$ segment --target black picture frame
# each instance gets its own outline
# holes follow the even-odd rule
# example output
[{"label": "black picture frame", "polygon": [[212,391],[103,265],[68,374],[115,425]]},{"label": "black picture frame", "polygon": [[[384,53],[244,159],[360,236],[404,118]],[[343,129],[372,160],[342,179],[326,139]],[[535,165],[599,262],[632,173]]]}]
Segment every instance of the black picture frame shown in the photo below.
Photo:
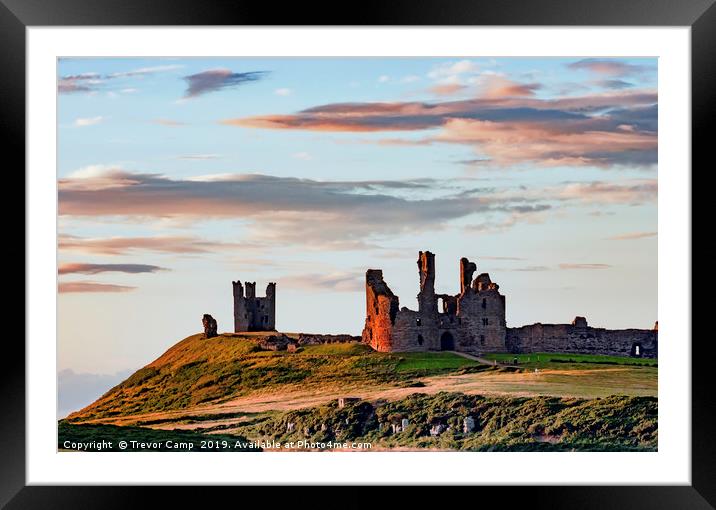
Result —
[{"label": "black picture frame", "polygon": [[[51,26],[288,25],[371,25],[636,26],[691,26],[692,102],[692,169],[680,169],[691,172],[693,190],[693,167],[707,165],[715,116],[714,95],[716,88],[716,0],[494,0],[490,2],[469,0],[424,0],[364,1],[354,5],[347,3],[280,3],[219,0],[201,2],[193,0],[0,0],[0,123],[5,154],[14,156],[18,168],[25,168],[25,29],[34,26]],[[709,335],[699,338],[692,334],[693,339],[677,339],[692,348],[692,486],[624,486],[479,488],[479,499],[486,504],[492,492],[516,506],[563,508],[711,508],[716,504],[716,442],[712,436],[715,401],[712,396],[711,357],[713,342]],[[4,356],[18,361],[3,363],[0,373],[0,505],[9,508],[68,508],[72,507],[119,508],[135,504],[140,487],[55,487],[25,486],[25,380],[24,345],[7,341],[3,347]],[[701,317],[707,313],[702,302],[693,302],[692,316]],[[174,488],[164,501],[168,506],[172,495],[184,499],[188,491]],[[271,492],[272,506],[282,504],[279,494]],[[288,493],[284,504],[290,504],[295,497]],[[207,496],[209,491],[202,488],[200,495]],[[412,492],[421,497],[425,490]]]}]

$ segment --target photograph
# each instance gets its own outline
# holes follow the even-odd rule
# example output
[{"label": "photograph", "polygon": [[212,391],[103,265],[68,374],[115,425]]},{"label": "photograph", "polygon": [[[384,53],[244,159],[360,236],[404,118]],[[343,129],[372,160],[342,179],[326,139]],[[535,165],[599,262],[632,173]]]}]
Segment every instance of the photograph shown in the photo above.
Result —
[{"label": "photograph", "polygon": [[56,60],[57,104],[57,451],[64,455],[83,452],[395,452],[658,452],[658,57],[643,56],[456,56],[292,57],[62,56]]}]

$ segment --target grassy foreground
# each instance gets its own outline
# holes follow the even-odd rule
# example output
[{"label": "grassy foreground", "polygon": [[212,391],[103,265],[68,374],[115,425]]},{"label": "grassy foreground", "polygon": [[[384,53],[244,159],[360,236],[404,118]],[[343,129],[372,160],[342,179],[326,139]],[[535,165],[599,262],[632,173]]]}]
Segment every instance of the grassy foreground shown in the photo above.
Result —
[{"label": "grassy foreground", "polygon": [[[339,408],[335,401],[323,406],[293,411],[258,419],[237,428],[236,432],[252,439],[269,439],[282,442],[304,440],[318,443],[355,441],[372,443],[372,449],[433,449],[483,451],[654,451],[657,447],[657,398],[617,396],[594,399],[564,399],[552,397],[514,398],[495,398],[446,392],[433,395],[415,394],[397,401],[380,403],[358,402]],[[473,429],[465,428],[467,418],[472,419]]]},{"label": "grassy foreground", "polygon": [[[174,451],[213,451],[217,449],[236,451],[260,451],[260,448],[252,448],[246,439],[237,435],[205,435],[197,432],[176,430],[168,431],[140,427],[105,425],[78,425],[69,423],[65,420],[60,420],[58,427],[58,450],[71,451],[89,451],[93,452],[102,451],[157,451],[161,452]],[[124,442],[125,447],[119,443]]]},{"label": "grassy foreground", "polygon": [[484,354],[483,358],[500,362],[511,363],[517,358],[518,364],[526,368],[563,368],[567,365],[573,365],[586,364],[654,367],[658,367],[658,360],[650,358],[639,358],[586,354],[556,353],[548,353],[540,352],[525,354],[495,353]]},{"label": "grassy foreground", "polygon": [[67,441],[84,442],[106,440],[113,441],[112,451],[119,451],[116,446],[119,440],[135,440],[154,443],[153,448],[134,448],[134,451],[260,451],[255,445],[293,442],[308,445],[297,449],[336,449],[334,445],[371,444],[366,450],[547,451],[657,451],[657,398],[619,396],[591,399],[544,397],[517,398],[507,397],[488,397],[443,391],[434,395],[414,394],[396,401],[364,401],[350,402],[340,409],[335,400],[324,405],[285,412],[272,412],[254,415],[237,424],[225,425],[208,420],[200,431],[160,430],[138,427],[60,423],[58,448],[67,448]]}]

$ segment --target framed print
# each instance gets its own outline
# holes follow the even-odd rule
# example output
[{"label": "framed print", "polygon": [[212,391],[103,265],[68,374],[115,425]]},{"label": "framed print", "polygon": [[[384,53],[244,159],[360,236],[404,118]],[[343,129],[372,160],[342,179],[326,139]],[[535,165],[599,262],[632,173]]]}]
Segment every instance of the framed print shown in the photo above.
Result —
[{"label": "framed print", "polygon": [[320,19],[291,6],[279,13],[247,4],[220,7],[160,2],[142,10],[84,2],[3,2],[2,8],[5,68],[3,109],[8,145],[25,162],[27,191],[26,342],[3,373],[3,499],[12,507],[67,505],[90,496],[96,506],[117,505],[133,494],[84,485],[433,485],[532,486],[513,494],[525,503],[569,508],[589,495],[583,507],[710,507],[714,493],[707,362],[711,344],[691,333],[692,168],[704,155],[712,113],[714,6],[708,1],[608,4],[595,10],[580,2],[510,2],[499,7],[464,2],[376,5],[349,19]]}]

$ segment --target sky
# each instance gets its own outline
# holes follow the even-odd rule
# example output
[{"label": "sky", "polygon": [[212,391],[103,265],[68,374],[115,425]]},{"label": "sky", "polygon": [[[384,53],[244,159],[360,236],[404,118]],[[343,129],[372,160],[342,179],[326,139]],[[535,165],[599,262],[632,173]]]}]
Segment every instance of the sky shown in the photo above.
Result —
[{"label": "sky", "polygon": [[[379,268],[402,306],[416,309],[418,250],[436,253],[436,292],[458,294],[458,260],[464,256],[477,263],[478,272],[488,272],[507,299],[507,326],[569,322],[577,315],[586,316],[592,326],[612,328],[652,328],[657,314],[657,58],[454,58],[70,58],[58,60],[58,371],[73,382],[77,375],[120,375],[146,365],[179,340],[202,331],[201,316],[208,312],[217,319],[219,331],[232,331],[232,280],[255,281],[261,296],[268,282],[277,282],[277,327],[280,331],[360,334],[365,318],[364,274],[368,268]],[[107,378],[88,377],[107,386]]]}]

